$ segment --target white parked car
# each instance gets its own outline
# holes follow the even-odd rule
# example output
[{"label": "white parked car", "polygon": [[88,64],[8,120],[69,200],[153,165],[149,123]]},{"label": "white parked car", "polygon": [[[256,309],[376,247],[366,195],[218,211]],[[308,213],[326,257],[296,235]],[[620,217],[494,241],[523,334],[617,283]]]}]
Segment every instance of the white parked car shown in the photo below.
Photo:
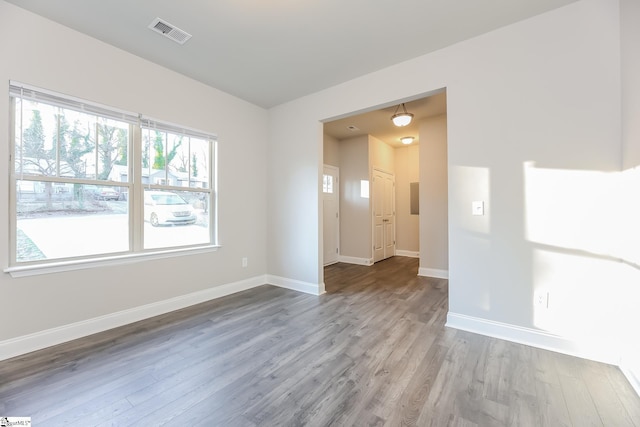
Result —
[{"label": "white parked car", "polygon": [[180,196],[175,193],[164,191],[144,191],[144,214],[145,220],[150,222],[152,226],[182,224],[194,224],[197,218],[193,207]]}]

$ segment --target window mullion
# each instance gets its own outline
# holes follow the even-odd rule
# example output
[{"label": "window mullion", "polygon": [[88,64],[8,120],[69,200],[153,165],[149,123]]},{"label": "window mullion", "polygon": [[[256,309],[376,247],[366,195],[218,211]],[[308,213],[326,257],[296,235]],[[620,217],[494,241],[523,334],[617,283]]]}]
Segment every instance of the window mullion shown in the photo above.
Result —
[{"label": "window mullion", "polygon": [[162,185],[166,186],[169,182],[168,169],[168,157],[169,137],[168,132],[164,132],[164,146],[163,150],[164,162],[164,182]]},{"label": "window mullion", "polygon": [[132,153],[130,157],[130,168],[133,186],[133,191],[129,198],[130,226],[130,243],[134,252],[142,251],[144,238],[144,210],[143,193],[144,189],[142,183],[142,159],[143,155],[142,132],[141,125],[132,126],[133,130],[130,145],[130,149]]},{"label": "window mullion", "polygon": [[56,136],[57,134],[56,143],[56,148],[55,146],[56,154],[56,171],[55,176],[59,177],[61,176],[60,171],[60,139],[61,135],[60,130],[60,110],[58,107],[58,113],[56,116]]},{"label": "window mullion", "polygon": [[98,119],[96,116],[95,127],[95,137],[94,135],[95,141],[94,146],[95,156],[94,165],[95,163],[94,170],[94,180],[98,180],[99,173],[98,175],[99,165],[99,142]]},{"label": "window mullion", "polygon": [[187,158],[187,171],[188,187],[192,187],[192,174],[191,163],[192,159],[191,146],[191,137],[187,136],[188,151]]}]

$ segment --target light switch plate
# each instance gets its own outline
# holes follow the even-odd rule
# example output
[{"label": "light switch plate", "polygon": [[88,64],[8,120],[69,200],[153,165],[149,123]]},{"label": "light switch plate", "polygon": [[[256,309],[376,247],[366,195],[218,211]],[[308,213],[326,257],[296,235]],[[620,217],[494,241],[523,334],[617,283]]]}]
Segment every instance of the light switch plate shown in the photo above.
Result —
[{"label": "light switch plate", "polygon": [[473,201],[472,204],[472,215],[476,216],[480,216],[484,215],[484,202],[482,201]]}]

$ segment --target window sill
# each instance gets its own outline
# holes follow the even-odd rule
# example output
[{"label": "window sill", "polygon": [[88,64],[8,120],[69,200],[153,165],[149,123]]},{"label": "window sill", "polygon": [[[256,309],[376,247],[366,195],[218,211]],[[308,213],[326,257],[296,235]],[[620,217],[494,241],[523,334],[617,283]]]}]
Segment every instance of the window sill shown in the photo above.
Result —
[{"label": "window sill", "polygon": [[222,246],[216,245],[185,248],[161,250],[151,252],[135,253],[80,260],[72,260],[39,264],[32,264],[21,266],[6,267],[3,271],[15,278],[54,273],[79,270],[105,266],[114,266],[134,263],[143,261],[161,259],[212,252],[215,251]]}]

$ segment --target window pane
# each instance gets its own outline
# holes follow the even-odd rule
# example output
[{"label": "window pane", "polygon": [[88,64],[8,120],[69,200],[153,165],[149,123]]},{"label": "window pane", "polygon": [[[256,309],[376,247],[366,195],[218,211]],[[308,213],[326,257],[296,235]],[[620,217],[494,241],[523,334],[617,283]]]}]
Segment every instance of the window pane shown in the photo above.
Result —
[{"label": "window pane", "polygon": [[155,130],[149,132],[150,138],[150,156],[149,160],[150,164],[150,169],[148,177],[151,184],[164,185],[172,185],[167,182],[166,169],[166,159],[165,155],[166,145],[166,133]]},{"label": "window pane", "polygon": [[158,191],[144,190],[144,249],[172,247],[210,243],[209,204],[209,193],[181,191],[177,192],[169,191]]},{"label": "window pane", "polygon": [[167,133],[166,154],[166,158],[167,176],[169,181],[166,185],[188,187],[189,146],[189,138],[184,136],[170,133]]},{"label": "window pane", "polygon": [[22,107],[23,101],[19,98],[14,98],[15,103],[14,106],[15,109],[14,113],[15,119],[13,124],[14,126],[14,134],[13,132],[14,140],[14,166],[16,174],[20,175],[22,172],[22,167],[23,163],[22,156],[22,142],[21,144],[22,136]]},{"label": "window pane", "polygon": [[190,167],[190,186],[197,188],[208,188],[209,170],[210,158],[209,160],[210,146],[210,142],[206,140],[194,138],[190,138],[190,145],[191,158]]},{"label": "window pane", "polygon": [[[97,147],[98,157],[98,174],[97,179],[102,180],[107,180],[122,181],[121,171],[123,166],[126,171],[128,155],[129,127],[127,123],[101,118],[97,122],[98,136],[98,143]],[[113,168],[117,165],[122,168]]]},{"label": "window pane", "polygon": [[147,128],[142,128],[142,152],[140,158],[142,169],[142,184],[149,184],[151,180],[149,180],[152,162],[151,159],[151,139],[152,131]]},{"label": "window pane", "polygon": [[128,203],[117,190],[106,186],[87,185],[58,182],[50,182],[19,180],[17,184],[17,237],[16,260],[20,262],[123,252],[129,250],[129,236]]},{"label": "window pane", "polygon": [[47,176],[57,176],[57,162],[58,122],[59,111],[57,107],[31,102],[22,101],[18,104],[22,107],[22,111],[17,110],[16,119],[16,172],[20,173]]},{"label": "window pane", "polygon": [[91,115],[70,110],[61,110],[60,127],[60,136],[61,145],[60,149],[61,163],[61,169],[64,164],[64,171],[63,176],[70,176],[78,178],[85,178],[94,179],[96,172],[96,117]]},{"label": "window pane", "polygon": [[129,127],[127,123],[97,117],[93,115],[34,102],[18,100],[16,106],[17,112],[22,105],[22,122],[18,113],[16,119],[16,172],[25,174],[107,180],[123,180],[119,170],[114,171],[114,165],[127,166],[129,136]]},{"label": "window pane", "polygon": [[361,198],[369,198],[369,181],[367,180],[361,180],[360,189],[361,194]]},{"label": "window pane", "polygon": [[333,176],[331,175],[324,174],[323,177],[323,192],[326,193],[333,193]]},{"label": "window pane", "polygon": [[210,160],[209,151],[210,141],[203,139],[195,138],[184,135],[147,128],[143,128],[143,154],[141,158],[142,164],[142,184],[163,185],[176,187],[209,188],[209,170]]}]

